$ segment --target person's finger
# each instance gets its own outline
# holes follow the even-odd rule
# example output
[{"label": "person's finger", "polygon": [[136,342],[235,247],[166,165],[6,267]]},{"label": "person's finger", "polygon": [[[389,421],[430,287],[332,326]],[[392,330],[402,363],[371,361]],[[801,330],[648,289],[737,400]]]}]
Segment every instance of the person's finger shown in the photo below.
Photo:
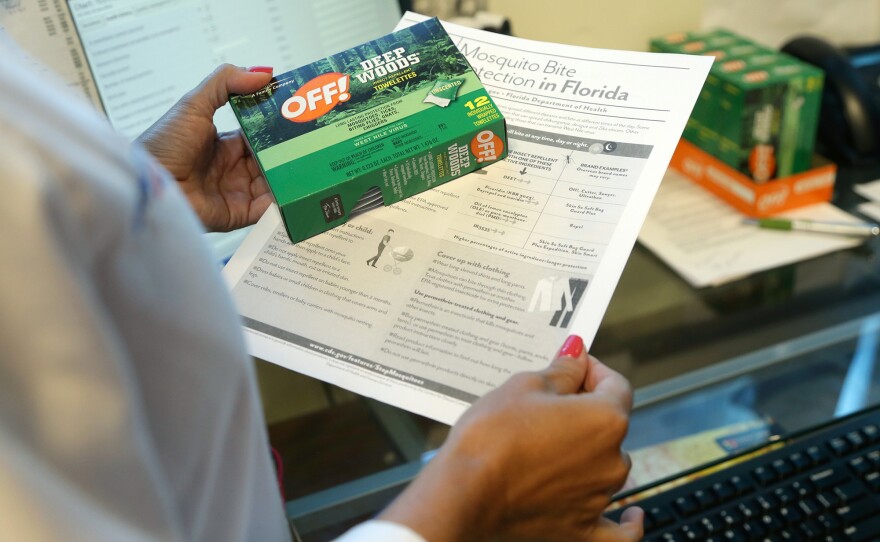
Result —
[{"label": "person's finger", "polygon": [[588,356],[588,372],[585,385],[586,391],[602,396],[612,401],[628,414],[631,410],[633,401],[632,389],[627,379],[592,356]]},{"label": "person's finger", "polygon": [[243,94],[257,91],[271,81],[272,77],[271,68],[259,66],[254,68],[254,71],[228,64],[224,64],[219,67],[200,84],[190,96],[192,102],[197,106],[212,114],[218,109],[227,103],[230,94]]},{"label": "person's finger", "polygon": [[613,498],[615,494],[616,494],[626,487],[632,467],[632,460],[627,451],[620,450],[621,463],[624,465],[624,473],[620,481],[608,487],[607,487],[609,499]]},{"label": "person's finger", "polygon": [[576,335],[571,335],[567,339],[550,365],[541,373],[548,388],[558,394],[571,394],[582,391],[587,371],[587,357],[582,339]]},{"label": "person's finger", "polygon": [[629,507],[622,515],[619,524],[605,518],[600,518],[597,527],[594,529],[589,538],[590,542],[637,542],[641,540],[644,535],[644,529],[643,525],[644,517],[644,513],[642,509],[638,507]]}]

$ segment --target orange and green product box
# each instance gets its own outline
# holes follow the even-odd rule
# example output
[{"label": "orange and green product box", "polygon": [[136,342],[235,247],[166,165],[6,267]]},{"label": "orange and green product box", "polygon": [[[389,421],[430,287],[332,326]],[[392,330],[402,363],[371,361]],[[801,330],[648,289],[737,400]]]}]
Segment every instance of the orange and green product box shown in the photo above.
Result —
[{"label": "orange and green product box", "polygon": [[713,29],[713,30],[690,32],[679,32],[652,39],[650,43],[650,51],[656,52],[703,55],[711,51],[748,41],[735,33],[725,29]]},{"label": "orange and green product box", "polygon": [[773,178],[789,176],[809,169],[812,162],[824,74],[818,69],[783,53],[769,49],[725,29],[715,29],[710,31],[672,34],[651,40],[651,50],[659,52],[710,55],[716,58],[684,131],[684,138],[736,169],[750,176],[754,182],[765,182]]},{"label": "orange and green product box", "polygon": [[[759,47],[741,36],[725,29],[715,29],[706,31],[692,32],[680,32],[653,39],[650,43],[650,51],[655,52],[682,54],[691,54],[714,57],[717,63],[734,55],[740,56],[758,51]],[[713,96],[715,92],[712,85],[707,81],[702,90],[684,130],[684,137],[697,143],[708,152],[714,152],[718,143],[718,133],[709,126],[718,118]]]},{"label": "orange and green product box", "polygon": [[297,242],[345,223],[364,196],[379,191],[386,206],[495,162],[508,155],[505,120],[473,70],[435,18],[422,22],[275,77],[266,87],[252,94],[232,96],[230,102],[244,133],[276,199],[290,239]]},{"label": "orange and green product box", "polygon": [[[760,59],[775,58],[776,53],[755,44],[746,42],[734,44],[724,48],[714,55],[716,59],[711,69],[688,123],[690,139],[696,142],[707,152],[715,152],[718,144],[720,127],[726,120],[723,116],[718,103],[720,95],[720,79],[725,69],[731,66],[745,66],[745,59]],[[755,64],[761,64],[762,60],[757,60]]]},{"label": "orange and green product box", "polygon": [[722,82],[729,73],[744,72],[747,66],[757,67],[777,62],[778,53],[754,44],[738,44],[726,49],[724,58],[717,58],[712,67],[690,118],[683,136],[710,154],[718,155],[721,134],[729,124],[741,122],[735,116],[728,104],[722,104],[723,89]]},{"label": "orange and green product box", "polygon": [[717,131],[719,135],[717,152],[713,153],[724,162],[747,174],[756,182],[764,182],[777,177],[784,177],[807,170],[812,162],[824,75],[821,70],[781,53],[775,53],[775,60],[767,60],[767,55],[759,55],[744,59],[745,68],[728,72],[720,70],[718,74],[719,83],[717,103],[720,109]]}]

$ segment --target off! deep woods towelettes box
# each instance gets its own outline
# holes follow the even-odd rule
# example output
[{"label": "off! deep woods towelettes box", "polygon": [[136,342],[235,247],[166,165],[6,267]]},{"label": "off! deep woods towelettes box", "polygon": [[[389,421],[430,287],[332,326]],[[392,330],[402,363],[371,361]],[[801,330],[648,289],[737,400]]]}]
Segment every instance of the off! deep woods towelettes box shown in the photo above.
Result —
[{"label": "off! deep woods towelettes box", "polygon": [[504,119],[467,62],[436,19],[431,19],[275,77],[269,85],[252,94],[232,96],[230,101],[244,133],[278,203],[289,236],[295,243],[348,221],[352,210],[363,208],[363,198],[379,191],[386,206],[506,157],[507,145]]}]

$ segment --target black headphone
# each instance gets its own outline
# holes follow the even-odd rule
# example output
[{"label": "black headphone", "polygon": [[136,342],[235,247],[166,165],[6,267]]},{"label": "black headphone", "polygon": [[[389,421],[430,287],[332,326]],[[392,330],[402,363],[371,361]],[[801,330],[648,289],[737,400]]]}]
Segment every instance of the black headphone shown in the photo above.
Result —
[{"label": "black headphone", "polygon": [[865,165],[880,162],[880,45],[846,49],[837,48],[817,37],[806,36],[793,39],[783,46],[782,51],[817,66],[825,72],[825,79],[817,137],[820,151],[839,163],[847,165]]}]

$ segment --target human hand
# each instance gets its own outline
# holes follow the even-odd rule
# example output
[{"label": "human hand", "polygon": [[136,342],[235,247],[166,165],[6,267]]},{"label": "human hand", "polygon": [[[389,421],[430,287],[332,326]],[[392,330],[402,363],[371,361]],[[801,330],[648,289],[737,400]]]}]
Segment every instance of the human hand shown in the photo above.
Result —
[{"label": "human hand", "polygon": [[255,223],[271,203],[272,197],[258,165],[249,152],[243,135],[238,131],[218,134],[213,122],[214,112],[227,103],[229,94],[253,92],[268,84],[272,77],[271,68],[256,67],[247,70],[226,64],[219,67],[196,88],[184,96],[161,118],[137,139],[174,177],[204,225],[210,231],[228,231]]},{"label": "human hand", "polygon": [[629,456],[620,450],[627,429],[633,394],[627,380],[586,353],[579,337],[571,336],[547,370],[516,375],[474,404],[453,428],[446,443],[419,476],[379,518],[408,526],[432,542],[487,540],[500,535],[503,539],[614,542],[638,541],[642,536],[643,511],[635,507],[625,512],[619,525],[601,516],[614,493],[622,487],[630,468]]}]

